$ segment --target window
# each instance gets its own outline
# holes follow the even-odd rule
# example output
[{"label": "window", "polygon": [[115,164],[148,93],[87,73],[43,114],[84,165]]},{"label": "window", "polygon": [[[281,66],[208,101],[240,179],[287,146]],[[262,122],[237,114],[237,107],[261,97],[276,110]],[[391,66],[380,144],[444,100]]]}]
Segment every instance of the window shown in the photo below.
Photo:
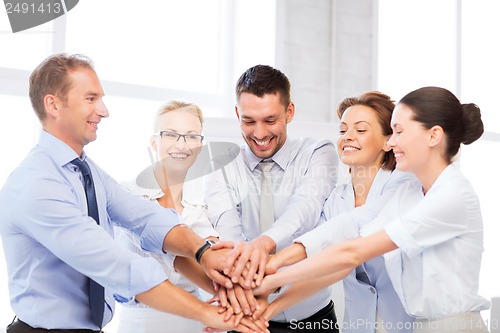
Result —
[{"label": "window", "polygon": [[[112,1],[87,0],[79,3],[75,10],[68,12],[65,48],[70,53],[86,53],[95,61],[101,80],[129,83],[136,85],[148,86],[210,94],[220,93],[224,90],[219,75],[223,75],[223,68],[218,64],[227,56],[223,49],[226,18],[221,16],[223,1],[188,0],[184,1],[155,1],[139,2],[130,0]],[[107,30],[100,24],[89,24],[89,22],[109,22]]]},{"label": "window", "polygon": [[[119,181],[129,180],[150,163],[147,151],[154,113],[166,100],[177,99],[197,103],[207,117],[234,117],[234,84],[239,75],[249,67],[259,63],[274,65],[276,0],[194,0],[172,1],[153,0],[140,2],[128,0],[81,0],[74,9],[53,21],[25,31],[13,34],[6,14],[0,13],[0,107],[7,120],[0,125],[1,152],[3,157],[0,167],[0,186],[37,141],[41,125],[32,110],[28,96],[28,77],[32,70],[45,58],[51,54],[61,52],[84,54],[92,58],[106,94],[104,100],[110,112],[110,118],[99,123],[98,142],[87,145],[86,152]],[[13,316],[9,302],[5,269],[0,275],[0,326],[10,322]],[[0,247],[0,266],[5,266],[2,251]],[[112,333],[116,328],[110,324],[105,330]]]},{"label": "window", "polygon": [[456,0],[445,0],[436,2],[431,0],[414,1],[380,0],[379,4],[378,29],[378,89],[383,92],[390,92],[392,98],[397,100],[409,92],[423,86],[443,86],[457,94],[457,35]]},{"label": "window", "polygon": [[[0,45],[2,45],[2,52],[0,52],[0,67],[27,70],[32,71],[41,61],[41,60],[51,53],[54,34],[54,23],[50,22],[40,26],[35,27],[25,32],[20,32],[15,34],[11,33],[11,29],[7,15],[3,11],[4,16],[0,16]],[[21,56],[23,51],[29,51],[29,55]]]}]

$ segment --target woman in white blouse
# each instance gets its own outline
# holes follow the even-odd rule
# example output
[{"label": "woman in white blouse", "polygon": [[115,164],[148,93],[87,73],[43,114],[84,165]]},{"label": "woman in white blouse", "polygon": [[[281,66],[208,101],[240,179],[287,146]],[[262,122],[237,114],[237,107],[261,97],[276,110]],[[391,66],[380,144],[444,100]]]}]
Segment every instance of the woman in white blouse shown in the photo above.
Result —
[{"label": "woman in white blouse", "polygon": [[[156,155],[157,162],[138,177],[136,181],[124,185],[133,192],[168,208],[173,208],[181,215],[184,222],[203,238],[218,237],[217,233],[212,227],[207,216],[207,210],[199,190],[200,183],[196,180],[185,181],[189,169],[197,158],[201,150],[203,138],[202,134],[203,117],[200,109],[197,105],[176,101],[170,101],[159,109],[155,117],[154,126],[154,134],[150,140],[151,146]],[[203,326],[198,322],[156,310],[139,303],[130,302],[122,305],[118,333],[137,333],[202,332]],[[124,229],[117,227],[115,237],[118,241],[129,249],[144,256],[154,257],[161,262],[170,282],[179,286],[196,296],[200,297],[199,288],[186,278],[176,272],[170,256],[153,254],[142,250],[138,238],[133,234]],[[210,290],[211,285],[205,287]]]},{"label": "woman in white blouse", "polygon": [[[258,292],[273,290],[281,285],[296,284],[280,299],[283,304],[290,304],[319,290],[325,286],[342,279],[363,262],[384,254],[387,271],[398,295],[408,314],[416,318],[413,328],[415,332],[488,332],[479,312],[488,309],[490,303],[478,294],[479,275],[483,245],[483,226],[478,199],[471,185],[452,162],[453,157],[457,154],[461,144],[471,144],[483,134],[483,127],[479,108],[474,104],[463,104],[448,90],[436,87],[426,87],[411,92],[401,99],[394,111],[391,123],[393,134],[388,142],[395,154],[398,170],[413,172],[420,182],[409,182],[401,187],[376,218],[361,229],[361,237],[329,247],[316,255],[301,261],[265,278]],[[273,303],[266,311],[272,311]],[[282,306],[277,302],[276,307]]]}]

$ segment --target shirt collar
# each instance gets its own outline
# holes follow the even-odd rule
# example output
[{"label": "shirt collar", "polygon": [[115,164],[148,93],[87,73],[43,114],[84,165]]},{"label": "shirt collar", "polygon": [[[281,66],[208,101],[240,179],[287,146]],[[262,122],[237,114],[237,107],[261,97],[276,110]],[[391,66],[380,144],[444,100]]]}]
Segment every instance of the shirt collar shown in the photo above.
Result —
[{"label": "shirt collar", "polygon": [[[49,155],[50,155],[57,164],[62,167],[70,162],[75,158],[79,157],[73,149],[61,140],[46,131],[42,130],[39,138],[38,145],[41,148]],[[87,155],[83,151],[82,155],[82,159],[85,160]]]},{"label": "shirt collar", "polygon": [[[162,191],[155,177],[153,171],[153,167],[147,169],[142,173],[143,180],[147,178],[149,182],[147,187],[141,186],[142,184],[136,180],[132,183],[127,186],[134,189],[134,193],[141,195],[153,200],[163,197],[165,195]],[[199,189],[202,184],[198,183],[202,180],[194,179],[196,180],[192,180],[184,182],[183,189],[181,204],[185,207],[192,205],[204,205],[204,199],[202,193]],[[185,199],[189,197],[189,200]]]},{"label": "shirt collar", "polygon": [[383,190],[383,188],[389,180],[389,179],[394,171],[390,170],[385,170],[381,168],[380,168],[377,173],[373,181],[370,189],[367,196],[366,201],[366,202],[370,201],[373,197],[377,198],[376,197],[380,196]]},{"label": "shirt collar", "polygon": [[[285,170],[288,163],[292,157],[293,144],[287,139],[284,144],[272,157],[264,160],[271,160],[275,162],[282,170]],[[252,172],[255,171],[254,170],[263,159],[255,155],[246,143],[243,150],[243,156]]]},{"label": "shirt collar", "polygon": [[[377,173],[369,190],[367,197],[367,201],[373,196],[379,196],[391,175],[395,171],[389,170],[385,170],[380,168]],[[354,197],[354,192],[352,183],[352,179],[350,176],[344,181],[338,183],[333,191],[339,195],[342,199],[346,200],[349,198]]]},{"label": "shirt collar", "polygon": [[142,187],[136,184],[134,184],[136,189],[133,193],[146,197],[151,200],[155,200],[164,196],[164,194],[159,187],[154,189]]},{"label": "shirt collar", "polygon": [[422,193],[425,195],[430,195],[428,194],[434,192],[434,189],[437,188],[441,187],[441,183],[446,183],[449,179],[453,179],[457,177],[457,173],[459,173],[458,169],[455,163],[451,163],[443,169],[443,170],[438,176],[434,182],[425,194],[423,188],[422,189]]}]

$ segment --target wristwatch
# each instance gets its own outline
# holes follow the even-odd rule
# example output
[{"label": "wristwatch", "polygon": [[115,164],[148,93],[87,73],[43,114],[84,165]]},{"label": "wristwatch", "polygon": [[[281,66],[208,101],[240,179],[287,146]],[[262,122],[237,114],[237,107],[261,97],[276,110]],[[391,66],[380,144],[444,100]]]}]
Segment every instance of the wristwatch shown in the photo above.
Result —
[{"label": "wristwatch", "polygon": [[202,255],[210,248],[215,244],[216,244],[216,242],[210,239],[207,239],[203,245],[197,250],[195,254],[195,258],[198,263],[200,263]]}]

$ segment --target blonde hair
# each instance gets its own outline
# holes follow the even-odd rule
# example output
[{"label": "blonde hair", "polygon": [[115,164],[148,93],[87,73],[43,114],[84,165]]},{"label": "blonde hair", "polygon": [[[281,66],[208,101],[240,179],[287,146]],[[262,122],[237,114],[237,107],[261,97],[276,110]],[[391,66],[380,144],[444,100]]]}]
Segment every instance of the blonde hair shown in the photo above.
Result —
[{"label": "blonde hair", "polygon": [[195,104],[191,103],[182,102],[182,101],[173,100],[166,103],[158,109],[154,118],[153,127],[153,131],[156,132],[159,130],[158,125],[158,120],[160,116],[169,112],[182,110],[192,114],[198,118],[200,122],[202,128],[203,128],[204,118],[201,110],[199,106]]}]

